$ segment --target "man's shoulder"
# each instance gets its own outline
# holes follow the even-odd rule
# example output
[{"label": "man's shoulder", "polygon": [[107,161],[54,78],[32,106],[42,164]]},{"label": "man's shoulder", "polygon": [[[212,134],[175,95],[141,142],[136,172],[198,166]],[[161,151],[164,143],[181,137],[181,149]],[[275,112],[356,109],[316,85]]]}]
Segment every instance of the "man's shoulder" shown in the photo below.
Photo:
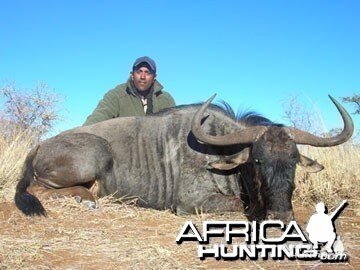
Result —
[{"label": "man's shoulder", "polygon": [[120,84],[116,86],[112,89],[107,92],[106,95],[109,96],[114,96],[119,97],[128,95],[127,94],[127,90],[126,92],[127,86],[127,84],[125,83],[121,84]]},{"label": "man's shoulder", "polygon": [[171,97],[170,93],[162,89],[162,90],[157,93],[161,93],[157,96],[161,97],[159,96],[166,97]]},{"label": "man's shoulder", "polygon": [[161,100],[166,100],[170,102],[173,102],[174,104],[174,99],[170,93],[164,90],[161,90],[158,95],[157,98]]}]

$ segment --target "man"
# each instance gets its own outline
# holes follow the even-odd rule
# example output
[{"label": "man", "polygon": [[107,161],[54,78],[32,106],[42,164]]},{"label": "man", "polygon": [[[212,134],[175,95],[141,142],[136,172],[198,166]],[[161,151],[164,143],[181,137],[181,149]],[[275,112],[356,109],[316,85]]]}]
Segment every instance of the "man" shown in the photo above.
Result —
[{"label": "man", "polygon": [[87,119],[83,125],[90,125],[99,122],[118,117],[131,116],[143,116],[152,114],[166,108],[175,106],[174,100],[169,93],[163,91],[163,87],[156,79],[156,63],[150,57],[145,56],[139,58],[134,62],[131,75],[127,82],[119,85],[105,94],[104,98],[99,103],[93,113],[87,117]]}]

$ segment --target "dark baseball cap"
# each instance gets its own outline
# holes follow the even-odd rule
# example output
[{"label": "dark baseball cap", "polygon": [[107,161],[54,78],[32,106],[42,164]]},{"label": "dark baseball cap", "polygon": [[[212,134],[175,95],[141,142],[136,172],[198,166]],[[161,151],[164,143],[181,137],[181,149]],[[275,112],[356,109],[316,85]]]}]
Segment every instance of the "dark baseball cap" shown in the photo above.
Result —
[{"label": "dark baseball cap", "polygon": [[156,65],[155,61],[150,58],[151,57],[144,56],[137,59],[136,60],[133,65],[133,71],[141,67],[142,67],[141,64],[143,64],[143,66],[147,66],[150,70],[152,73],[156,74]]}]

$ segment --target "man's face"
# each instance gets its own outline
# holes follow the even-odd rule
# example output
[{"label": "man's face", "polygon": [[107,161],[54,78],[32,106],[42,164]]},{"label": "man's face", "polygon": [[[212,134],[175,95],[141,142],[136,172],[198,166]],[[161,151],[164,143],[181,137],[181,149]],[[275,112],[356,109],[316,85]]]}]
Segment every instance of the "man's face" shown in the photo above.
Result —
[{"label": "man's face", "polygon": [[151,72],[147,67],[142,67],[138,69],[133,71],[132,74],[132,79],[136,88],[140,91],[147,91],[152,85],[155,79],[156,75],[152,73]]}]

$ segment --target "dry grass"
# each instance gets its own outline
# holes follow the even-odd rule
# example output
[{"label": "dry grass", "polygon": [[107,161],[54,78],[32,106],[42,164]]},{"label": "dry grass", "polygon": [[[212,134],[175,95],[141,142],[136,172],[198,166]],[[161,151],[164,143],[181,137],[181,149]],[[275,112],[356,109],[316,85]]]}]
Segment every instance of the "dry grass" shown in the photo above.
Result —
[{"label": "dry grass", "polygon": [[[100,209],[90,210],[70,199],[54,200],[45,203],[49,216],[45,218],[27,218],[17,211],[14,205],[9,203],[0,203],[0,269],[284,269],[288,268],[295,269],[333,269],[327,265],[318,262],[296,261],[285,260],[281,261],[264,260],[252,261],[217,261],[211,258],[201,262],[196,256],[196,243],[186,242],[180,245],[176,245],[175,238],[186,220],[191,220],[201,228],[202,220],[245,220],[244,216],[240,214],[232,214],[216,215],[204,214],[200,216],[193,215],[184,217],[178,217],[167,211],[159,211],[147,209],[141,209],[131,205],[113,203],[111,198],[101,198],[100,203]],[[359,223],[349,216],[341,216],[337,222],[338,232],[341,236],[346,246],[346,253],[352,257],[350,263],[336,264],[336,269],[357,269],[359,265]],[[302,227],[309,217],[309,213],[299,216],[298,222]]]},{"label": "dry grass", "polygon": [[[25,156],[29,149],[31,139],[19,135],[10,143],[0,136],[0,205],[0,269],[287,269],[333,269],[333,265],[303,261],[263,261],[217,261],[211,258],[201,262],[196,256],[196,244],[186,242],[181,245],[175,244],[175,239],[180,229],[186,220],[191,220],[200,225],[203,220],[245,220],[244,216],[239,213],[216,215],[205,214],[179,217],[167,211],[158,211],[138,208],[132,205],[115,203],[111,197],[99,199],[100,209],[90,210],[78,204],[72,199],[52,200],[44,203],[49,216],[45,218],[29,218],[22,215],[12,203],[15,187]],[[295,211],[298,222],[303,228],[314,209],[313,207],[303,207],[322,200],[331,208],[336,206],[342,199],[347,199],[351,202],[348,208],[336,221],[337,232],[341,235],[346,248],[346,253],[351,256],[350,264],[337,264],[335,269],[359,269],[360,261],[359,186],[357,182],[360,178],[359,168],[360,160],[360,149],[350,143],[343,146],[325,149],[308,148],[302,149],[302,153],[316,159],[325,166],[325,170],[317,174],[307,174],[298,167],[296,195],[294,199]]]},{"label": "dry grass", "polygon": [[300,202],[305,205],[311,205],[315,202],[323,201],[328,205],[335,205],[345,199],[351,201],[351,205],[357,210],[359,216],[360,196],[360,189],[358,182],[360,179],[360,146],[350,143],[346,143],[340,146],[328,148],[300,147],[300,151],[304,154],[316,160],[326,168],[318,173],[308,173],[298,165],[296,180],[297,187],[294,200]]},{"label": "dry grass", "polygon": [[13,196],[15,187],[18,179],[21,172],[22,168],[26,155],[30,149],[32,141],[32,137],[30,133],[24,132],[17,133],[5,136],[0,133],[0,201]]}]

